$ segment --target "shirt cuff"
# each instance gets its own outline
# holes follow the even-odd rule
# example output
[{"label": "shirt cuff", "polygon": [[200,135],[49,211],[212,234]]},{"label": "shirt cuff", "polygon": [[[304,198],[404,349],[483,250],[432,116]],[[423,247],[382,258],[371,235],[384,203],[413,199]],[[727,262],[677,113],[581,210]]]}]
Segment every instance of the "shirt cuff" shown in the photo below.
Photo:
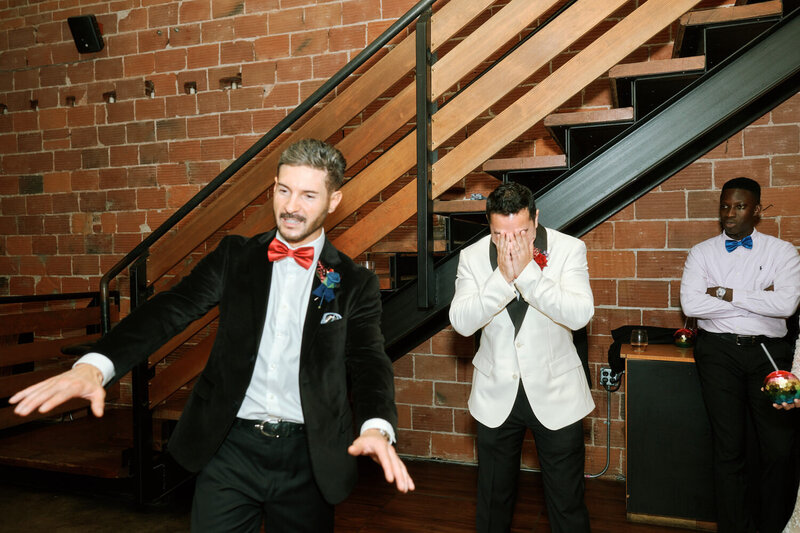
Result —
[{"label": "shirt cuff", "polygon": [[363,423],[361,427],[360,434],[363,434],[366,430],[371,429],[376,429],[385,431],[389,435],[390,439],[389,440],[391,444],[396,443],[396,438],[394,430],[391,424],[387,421],[383,419],[379,418],[372,418],[367,420]]},{"label": "shirt cuff", "polygon": [[103,377],[102,387],[105,387],[113,378],[115,374],[115,368],[113,362],[108,357],[96,352],[89,352],[80,358],[74,363],[73,367],[78,364],[89,364],[96,367],[102,373]]}]

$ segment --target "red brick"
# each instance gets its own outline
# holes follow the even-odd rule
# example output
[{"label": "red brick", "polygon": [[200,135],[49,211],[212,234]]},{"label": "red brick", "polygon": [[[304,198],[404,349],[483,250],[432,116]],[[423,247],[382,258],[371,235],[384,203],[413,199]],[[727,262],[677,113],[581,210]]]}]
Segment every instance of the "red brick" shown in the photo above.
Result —
[{"label": "red brick", "polygon": [[211,6],[213,19],[233,16],[241,14],[244,12],[244,0],[215,0]]},{"label": "red brick", "polygon": [[146,54],[130,55],[124,57],[124,72],[126,77],[131,77],[136,76],[147,75],[155,72],[155,55],[152,53],[144,53]]},{"label": "red brick", "polygon": [[197,113],[197,95],[190,95],[180,94],[173,97],[168,97],[165,99],[166,103],[166,115],[171,117],[180,116],[193,115]]},{"label": "red brick", "polygon": [[635,211],[637,219],[681,219],[686,218],[686,197],[684,191],[670,192],[655,192],[651,192],[642,197],[635,202]]},{"label": "red brick", "polygon": [[267,20],[267,14],[257,14],[237,17],[234,21],[234,29],[235,37],[239,39],[258,37],[266,35],[268,31]]},{"label": "red brick", "polygon": [[[68,215],[55,215],[45,217],[45,233],[49,234],[49,236],[60,234],[69,234],[71,230],[70,222],[72,218]],[[53,253],[57,253],[56,237],[52,237],[53,243]],[[45,253],[43,252],[35,252],[38,253]]]},{"label": "red brick", "polygon": [[96,127],[88,127],[86,128],[73,128],[71,131],[71,148],[84,148],[98,145],[98,133]]},{"label": "red brick", "polygon": [[33,131],[38,129],[37,124],[37,113],[32,111],[27,112],[14,113],[12,119],[14,131],[18,132],[25,131]]},{"label": "red brick", "polygon": [[[256,63],[249,63],[242,65],[242,75],[243,85],[247,87],[252,87],[258,85],[270,85],[274,83],[275,79],[275,71],[276,67],[274,62],[264,61]],[[265,88],[265,90],[270,90],[270,88]]]},{"label": "red brick", "polygon": [[789,155],[787,156],[776,156],[772,158],[772,185],[777,186],[784,186],[797,185],[798,181],[797,177],[800,176],[800,155]]},{"label": "red brick", "polygon": [[[214,42],[231,41],[235,39],[234,30],[234,24],[232,19],[226,18],[227,19],[215,20],[202,23],[201,32],[203,42]],[[223,43],[224,47],[227,43]]]},{"label": "red brick", "polygon": [[26,214],[26,204],[25,197],[19,196],[21,197],[0,198],[0,208],[5,216],[11,215],[22,215]]},{"label": "red brick", "polygon": [[664,279],[680,279],[682,275],[684,263],[687,255],[687,251],[649,251],[641,250],[637,252],[637,278]]},{"label": "red brick", "polygon": [[676,221],[670,221],[668,231],[668,248],[679,248],[688,249],[697,244],[719,233],[721,230],[717,219],[711,220],[698,220]]},{"label": "red brick", "polygon": [[145,29],[147,26],[147,20],[148,18],[146,9],[133,9],[128,11],[124,18],[119,19],[118,26],[120,32],[127,32]]},{"label": "red brick", "polygon": [[110,146],[110,162],[111,166],[133,166],[139,164],[139,151],[137,145],[124,145],[120,146]]},{"label": "red brick", "polygon": [[164,120],[160,120],[156,122],[156,131],[158,140],[163,140],[182,139],[186,138],[186,119],[166,119]]},{"label": "red brick", "polygon": [[395,378],[395,401],[398,403],[403,403],[415,405],[429,406],[433,406],[433,383],[429,381],[416,381],[412,380]]},{"label": "red brick", "polygon": [[211,160],[220,159],[229,159],[233,158],[233,139],[226,137],[228,138],[207,139],[201,141],[201,150],[203,158]]},{"label": "red brick", "polygon": [[208,92],[200,93],[197,96],[197,105],[200,114],[218,113],[230,110],[229,109],[229,104],[228,91],[212,91]]},{"label": "red brick", "polygon": [[123,75],[123,62],[122,58],[113,58],[109,59],[100,59],[95,62],[95,80],[108,80],[121,78]]},{"label": "red brick", "polygon": [[434,408],[428,407],[414,406],[411,409],[412,425],[413,430],[447,432],[453,432],[453,409],[443,408]]},{"label": "red brick", "polygon": [[37,153],[35,154],[7,155],[2,158],[2,165],[3,171],[7,174],[32,174],[46,172],[54,170],[53,153]]},{"label": "red brick", "polygon": [[593,335],[610,335],[611,331],[624,325],[635,324],[641,324],[641,311],[638,309],[624,309],[602,308],[596,308],[594,316],[590,323],[590,333]]},{"label": "red brick", "polygon": [[[137,35],[139,53],[151,52],[165,49],[168,43],[169,37],[169,32],[167,28],[160,28],[158,29],[150,29],[138,32]],[[164,26],[171,23],[164,21]]]},{"label": "red brick", "polygon": [[265,133],[280,122],[287,114],[286,110],[266,110],[264,111],[258,111],[254,112],[252,117],[253,123],[253,131],[259,133]]},{"label": "red brick", "polygon": [[329,48],[332,52],[344,50],[359,49],[363,49],[366,45],[366,25],[349,26],[331,28],[329,36]]},{"label": "red brick", "polygon": [[163,118],[166,116],[166,106],[164,98],[146,98],[135,101],[135,114],[136,120],[149,120]]},{"label": "red brick", "polygon": [[[798,212],[796,207],[800,201],[800,187],[782,187],[780,188],[774,187],[762,191],[762,205],[767,206],[774,204],[768,210],[766,216],[770,217],[795,215]],[[762,224],[768,221],[762,220]],[[761,229],[761,225],[759,225],[759,230]]]},{"label": "red brick", "polygon": [[351,0],[343,2],[342,7],[342,25],[348,25],[381,18],[381,0]]},{"label": "red brick", "polygon": [[[166,207],[166,193],[164,189],[154,188],[141,188],[137,190],[137,208],[142,209],[161,209]],[[150,224],[152,227],[156,227],[157,225]]]},{"label": "red brick", "polygon": [[136,195],[135,190],[125,189],[121,189],[119,190],[111,190],[107,192],[107,205],[109,210],[116,211],[126,211],[136,209]]},{"label": "red brick", "polygon": [[720,190],[725,182],[733,178],[743,176],[756,180],[763,187],[769,186],[770,178],[770,160],[767,158],[748,158],[748,159],[720,161],[715,163],[714,178],[715,187]]},{"label": "red brick", "polygon": [[438,333],[431,338],[431,349],[433,354],[440,355],[466,356],[470,357],[474,354],[476,349],[474,336],[465,337],[449,328]]},{"label": "red brick", "polygon": [[263,89],[260,87],[244,87],[239,89],[230,91],[229,97],[231,110],[259,109],[262,107],[263,95]]},{"label": "red brick", "polygon": [[96,275],[101,274],[99,266],[99,256],[84,255],[86,256],[80,256],[72,257],[72,273],[75,275]]},{"label": "red brick", "polygon": [[669,282],[655,281],[625,280],[620,280],[618,289],[619,295],[619,300],[618,305],[622,307],[653,308],[665,308],[669,306]]},{"label": "red brick", "polygon": [[708,162],[695,162],[686,167],[661,184],[661,190],[665,191],[674,190],[703,190],[711,188],[712,184],[712,164]]},{"label": "red brick", "polygon": [[67,124],[67,113],[66,109],[60,108],[53,108],[49,109],[43,109],[39,111],[39,125],[42,130],[64,128]]},{"label": "red brick", "polygon": [[398,436],[397,451],[401,454],[426,457],[430,457],[431,446],[430,442],[431,436],[431,432],[401,430]]},{"label": "red brick", "polygon": [[[148,8],[148,15],[150,27],[173,26],[179,22],[179,12],[178,5],[174,3],[166,3],[158,5],[152,6]],[[168,29],[164,29],[165,34]]]},{"label": "red brick", "polygon": [[222,135],[233,135],[245,133],[249,133],[253,131],[252,122],[252,113],[226,113],[219,115],[219,128]]},{"label": "red brick", "polygon": [[307,31],[292,34],[290,42],[291,56],[301,56],[322,54],[328,51],[328,28],[321,30]]},{"label": "red brick", "polygon": [[127,183],[127,169],[123,168],[110,168],[108,169],[101,169],[99,172],[99,189],[121,189],[126,187]]},{"label": "red brick", "polygon": [[53,172],[43,175],[43,192],[50,193],[54,193],[67,192],[71,191],[69,172]]},{"label": "red brick", "polygon": [[110,104],[106,107],[107,111],[107,120],[109,123],[124,122],[129,122],[134,120],[134,101],[128,101],[126,102],[117,102],[113,104]]},{"label": "red brick", "polygon": [[290,35],[271,35],[254,40],[254,49],[255,59],[260,61],[272,59],[284,58],[290,55]]},{"label": "red brick", "polygon": [[169,143],[170,160],[173,162],[180,162],[201,160],[203,157],[200,141],[181,141]]},{"label": "red brick", "polygon": [[30,195],[25,197],[26,213],[30,215],[47,214],[52,213],[52,197],[49,195]]},{"label": "red brick", "polygon": [[793,96],[771,111],[772,120],[775,124],[796,123],[800,123],[800,93]]},{"label": "red brick", "polygon": [[200,187],[195,185],[183,185],[179,186],[172,186],[167,191],[167,207],[179,208],[189,201],[200,189]]},{"label": "red brick", "polygon": [[312,67],[311,58],[307,57],[297,57],[299,58],[283,59],[276,61],[276,78],[277,82],[295,81],[309,79],[312,73]]},{"label": "red brick", "polygon": [[209,19],[211,15],[211,4],[210,0],[192,0],[188,1],[180,2],[179,17],[182,23],[203,21]]},{"label": "red brick", "polygon": [[199,24],[185,24],[171,28],[170,37],[170,43],[172,47],[189,46],[199,44],[201,41],[201,29]]},{"label": "red brick", "polygon": [[186,69],[187,59],[187,49],[167,49],[169,50],[157,51],[154,55],[155,72],[170,72],[182,70]]},{"label": "red brick", "polygon": [[153,186],[157,184],[156,175],[157,167],[149,166],[139,166],[129,170],[127,178],[127,187],[134,189]]},{"label": "red brick", "polygon": [[[19,273],[23,275],[40,276],[47,274],[46,260],[45,257],[40,256],[24,256],[19,258]],[[70,272],[65,272],[65,274],[70,274]]]},{"label": "red brick", "polygon": [[179,185],[188,183],[186,168],[184,164],[168,164],[166,165],[159,165],[157,168],[157,183],[160,185]]},{"label": "red brick", "polygon": [[590,283],[594,299],[594,306],[612,306],[617,305],[617,280],[600,280],[590,279]]},{"label": "red brick", "polygon": [[140,164],[149,165],[151,164],[164,163],[170,161],[169,148],[166,143],[153,143],[151,144],[143,144],[139,146],[139,160]]},{"label": "red brick", "polygon": [[635,253],[627,251],[589,251],[587,256],[590,276],[594,279],[603,278],[627,278],[634,277],[635,273]]},{"label": "red brick", "polygon": [[109,165],[109,152],[107,148],[90,148],[82,150],[82,168],[87,169],[105,167]]},{"label": "red brick", "polygon": [[666,230],[667,224],[663,221],[619,221],[614,223],[614,248],[619,249],[656,248],[664,248],[666,241]]},{"label": "red brick", "polygon": [[346,53],[330,53],[313,57],[313,76],[316,78],[327,78],[332,76],[342,68],[345,66],[348,61],[348,57]]},{"label": "red brick", "polygon": [[742,157],[743,153],[743,132],[739,132],[730,137],[729,139],[710,151],[701,158],[704,159],[715,159],[738,158]]},{"label": "red brick", "polygon": [[784,240],[790,242],[796,246],[800,246],[800,216],[788,216],[782,217],[779,237]]},{"label": "red brick", "polygon": [[451,407],[464,408],[466,407],[471,388],[471,384],[461,383],[434,382],[434,405]]},{"label": "red brick", "polygon": [[602,249],[609,249],[613,247],[614,243],[614,227],[612,223],[603,223],[582,236],[581,239],[585,244],[589,250]]},{"label": "red brick", "polygon": [[32,246],[32,236],[24,236],[8,235],[6,238],[5,249],[5,253],[9,256],[33,255]]},{"label": "red brick", "polygon": [[699,191],[688,193],[687,206],[688,216],[691,219],[706,218],[717,220],[719,211],[719,200],[720,196],[719,191]]},{"label": "red brick", "polygon": [[414,367],[414,376],[417,379],[430,380],[456,381],[456,366],[457,358],[446,356],[413,355]]},{"label": "red brick", "polygon": [[473,462],[476,460],[475,443],[475,438],[468,436],[454,435],[439,433],[433,433],[431,436],[431,456],[439,458],[449,460]]},{"label": "red brick", "polygon": [[44,67],[40,70],[39,79],[39,85],[43,87],[63,85],[66,83],[66,66],[62,65],[52,65]]},{"label": "red brick", "polygon": [[794,154],[800,152],[800,126],[796,125],[767,126],[763,127],[748,127],[744,133],[745,156],[780,154]]},{"label": "red brick", "polygon": [[[187,119],[187,134],[189,138],[212,137],[220,136],[220,115],[208,115],[209,116],[193,117]],[[221,115],[223,117],[226,115]]]},{"label": "red brick", "polygon": [[18,152],[38,152],[42,151],[42,136],[41,132],[35,132],[33,133],[20,134],[17,136]]},{"label": "red brick", "polygon": [[672,310],[643,310],[643,324],[650,325],[658,327],[677,328],[683,327],[685,322],[685,318],[677,308]]},{"label": "red brick", "polygon": [[192,47],[187,50],[186,62],[187,68],[192,69],[204,68],[211,66],[216,66],[220,64],[220,45],[217,43]]}]

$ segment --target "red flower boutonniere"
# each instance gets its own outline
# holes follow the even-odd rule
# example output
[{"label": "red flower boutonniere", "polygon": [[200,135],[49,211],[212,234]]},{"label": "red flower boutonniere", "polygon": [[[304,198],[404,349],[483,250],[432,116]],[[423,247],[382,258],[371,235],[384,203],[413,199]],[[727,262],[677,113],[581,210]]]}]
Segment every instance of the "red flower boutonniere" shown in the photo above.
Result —
[{"label": "red flower boutonniere", "polygon": [[547,251],[543,252],[538,249],[534,247],[533,252],[533,259],[539,267],[543,270],[547,265]]}]

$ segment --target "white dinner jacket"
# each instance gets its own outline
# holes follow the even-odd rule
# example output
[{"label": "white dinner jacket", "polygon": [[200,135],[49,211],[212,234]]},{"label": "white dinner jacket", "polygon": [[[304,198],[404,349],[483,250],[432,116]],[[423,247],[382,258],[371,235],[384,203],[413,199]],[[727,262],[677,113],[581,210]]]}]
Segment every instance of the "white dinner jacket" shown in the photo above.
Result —
[{"label": "white dinner jacket", "polygon": [[[460,255],[454,296],[449,313],[452,326],[460,335],[469,336],[482,329],[480,346],[472,361],[475,369],[469,403],[470,414],[487,427],[497,427],[505,421],[513,406],[521,377],[533,412],[542,424],[550,430],[560,429],[581,419],[595,408],[583,367],[572,340],[572,331],[585,326],[593,315],[594,308],[588,273],[585,244],[577,239],[547,227],[548,263],[543,270],[534,262],[529,263],[512,285],[507,283],[498,269],[492,270],[489,255],[490,235],[462,251]],[[515,287],[529,305],[518,334],[515,339],[515,328],[505,306],[516,297]]]}]

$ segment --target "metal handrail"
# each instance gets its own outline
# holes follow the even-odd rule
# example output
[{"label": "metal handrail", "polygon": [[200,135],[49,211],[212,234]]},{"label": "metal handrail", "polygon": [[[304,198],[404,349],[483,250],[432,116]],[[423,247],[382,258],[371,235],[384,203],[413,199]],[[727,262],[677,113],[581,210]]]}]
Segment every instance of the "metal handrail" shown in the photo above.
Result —
[{"label": "metal handrail", "polygon": [[101,279],[99,287],[102,331],[105,336],[110,328],[109,308],[108,301],[110,281],[138,259],[147,255],[151,246],[246,164],[334,89],[425,11],[437,0],[421,0],[387,29],[347,64],[321,86],[274,127],[256,142],[171,216],[130,252],[106,272]]}]

